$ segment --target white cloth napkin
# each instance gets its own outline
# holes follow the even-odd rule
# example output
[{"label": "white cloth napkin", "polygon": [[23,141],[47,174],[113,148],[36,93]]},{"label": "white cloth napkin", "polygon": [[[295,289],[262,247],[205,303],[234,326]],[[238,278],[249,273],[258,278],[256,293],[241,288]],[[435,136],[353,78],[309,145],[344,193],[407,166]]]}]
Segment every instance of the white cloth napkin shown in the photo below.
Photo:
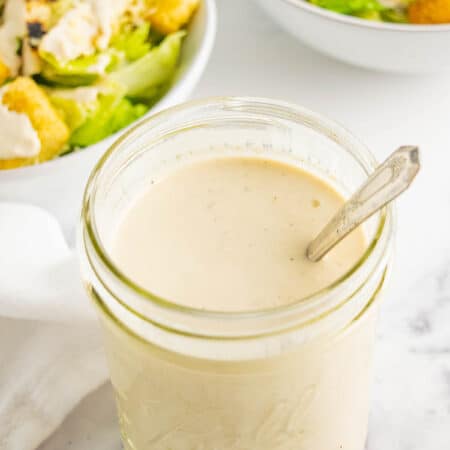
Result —
[{"label": "white cloth napkin", "polygon": [[51,434],[80,400],[103,383],[107,376],[107,371],[94,312],[83,289],[75,253],[69,249],[56,219],[43,210],[34,206],[11,203],[0,203],[0,450],[34,450]]}]

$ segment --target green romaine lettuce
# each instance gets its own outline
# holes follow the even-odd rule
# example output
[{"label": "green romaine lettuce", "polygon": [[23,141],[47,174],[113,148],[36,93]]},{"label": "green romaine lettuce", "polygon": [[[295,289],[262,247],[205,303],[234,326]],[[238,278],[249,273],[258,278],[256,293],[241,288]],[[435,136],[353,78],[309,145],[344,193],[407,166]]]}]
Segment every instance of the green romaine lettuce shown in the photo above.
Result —
[{"label": "green romaine lettuce", "polygon": [[399,9],[387,9],[383,11],[381,11],[381,19],[384,21],[396,23],[407,23],[408,21],[407,13],[407,9],[403,10]]},{"label": "green romaine lettuce", "polygon": [[[386,7],[377,0],[308,0],[313,4],[322,8],[330,10],[339,13],[363,18],[368,20],[403,23],[407,22],[406,13],[400,9],[394,9]],[[406,5],[409,0],[405,0]]]},{"label": "green romaine lettuce", "polygon": [[170,81],[175,72],[180,52],[182,40],[185,35],[185,31],[179,31],[169,35],[156,47],[155,47],[142,57],[110,74],[110,78],[114,81],[122,85],[126,88],[126,95],[130,97],[148,99],[153,97],[159,93]]},{"label": "green romaine lettuce", "polygon": [[117,89],[117,95],[124,96],[124,91],[122,87],[114,84],[102,83],[93,86],[61,89],[47,88],[46,91],[52,104],[60,111],[66,123],[72,131],[81,126],[99,107],[99,96],[103,93],[107,94],[112,93]]},{"label": "green romaine lettuce", "polygon": [[50,26],[54,26],[58,22],[62,16],[70,10],[74,5],[74,0],[53,0],[50,4],[51,15],[50,17],[51,21],[50,22]]},{"label": "green romaine lettuce", "polygon": [[111,121],[109,125],[112,130],[111,134],[127,126],[135,121],[141,117],[147,112],[149,108],[145,105],[140,103],[133,104],[129,99],[124,98],[120,103],[114,113],[111,117]]},{"label": "green romaine lettuce", "polygon": [[97,109],[86,119],[82,125],[73,131],[70,140],[71,146],[84,147],[93,144],[105,138],[133,122],[147,112],[148,106],[141,104],[134,104],[129,100],[119,95],[112,93],[107,95],[101,94],[99,97]]},{"label": "green romaine lettuce", "polygon": [[149,40],[150,23],[145,23],[131,31],[124,29],[114,37],[111,43],[111,46],[124,53],[127,60],[130,61],[134,61],[149,53],[151,47],[151,43]]},{"label": "green romaine lettuce", "polygon": [[343,14],[352,15],[369,15],[369,12],[378,11],[385,9],[377,0],[309,0],[315,5],[329,10]]},{"label": "green romaine lettuce", "polygon": [[64,120],[69,127],[72,131],[81,126],[87,119],[89,114],[89,110],[83,104],[72,99],[50,95],[50,99],[52,103],[62,114]]},{"label": "green romaine lettuce", "polygon": [[108,71],[120,61],[121,55],[118,51],[111,49],[104,52],[92,55],[82,56],[74,60],[64,63],[59,62],[52,54],[41,52],[40,55],[44,62],[42,69],[41,76],[47,81],[65,86],[79,86],[91,84],[98,80],[104,70]]},{"label": "green romaine lettuce", "polygon": [[[44,67],[40,75],[45,81],[58,86],[46,88],[51,100],[61,113],[72,132],[69,143],[72,148],[89,146],[107,137],[136,120],[148,111],[150,106],[168,87],[175,72],[185,31],[173,33],[164,38],[159,45],[153,47],[149,38],[150,25],[146,24],[114,38],[109,49],[99,54],[81,57],[66,63],[60,63],[50,54],[41,55],[44,61]],[[111,58],[107,61],[106,74],[97,71],[101,57],[103,64],[105,55]],[[83,95],[71,86],[81,89],[85,89],[84,94],[92,89],[98,89],[98,95]],[[92,85],[84,88],[79,86]]]}]

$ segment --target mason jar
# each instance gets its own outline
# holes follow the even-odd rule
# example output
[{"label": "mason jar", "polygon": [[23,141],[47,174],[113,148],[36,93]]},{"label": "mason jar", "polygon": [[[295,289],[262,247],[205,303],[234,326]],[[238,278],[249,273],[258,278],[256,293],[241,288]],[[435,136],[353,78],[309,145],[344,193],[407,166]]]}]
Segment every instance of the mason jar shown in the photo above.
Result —
[{"label": "mason jar", "polygon": [[391,207],[384,208],[364,224],[367,247],[363,256],[345,275],[320,291],[285,306],[250,312],[218,312],[184,306],[169,298],[162,298],[138,285],[117,267],[111,257],[111,244],[119,222],[134,200],[159,177],[189,162],[219,156],[258,156],[294,165],[317,175],[348,198],[376,167],[376,160],[365,147],[342,127],[317,114],[297,106],[271,100],[247,98],[216,98],[171,108],[142,122],[115,143],[100,161],[92,174],[85,193],[80,238],[80,246],[83,274],[89,294],[98,311],[119,415],[122,439],[126,450],[363,450],[367,432],[373,344],[379,301],[390,269],[393,237],[393,217]]}]

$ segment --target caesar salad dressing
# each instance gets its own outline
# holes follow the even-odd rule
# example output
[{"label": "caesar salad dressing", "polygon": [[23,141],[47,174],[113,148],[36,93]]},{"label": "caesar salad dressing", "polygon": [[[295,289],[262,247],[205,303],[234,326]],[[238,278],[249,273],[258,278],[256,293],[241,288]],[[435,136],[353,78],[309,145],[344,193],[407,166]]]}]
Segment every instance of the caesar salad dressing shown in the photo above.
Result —
[{"label": "caesar salad dressing", "polygon": [[295,302],[327,286],[348,271],[362,255],[365,245],[362,230],[353,233],[321,262],[313,263],[305,256],[307,245],[343,203],[343,198],[327,184],[310,174],[292,166],[268,160],[251,158],[223,158],[188,165],[151,186],[129,211],[118,230],[113,251],[114,258],[123,272],[149,291],[175,302],[197,308],[219,311],[237,311],[266,309]]},{"label": "caesar salad dressing", "polygon": [[[63,15],[56,25],[51,28],[48,33],[44,36],[40,45],[40,50],[52,54],[61,64],[82,56],[91,55],[95,53],[97,49],[102,51],[107,49],[114,31],[119,24],[119,19],[131,4],[130,0],[89,0],[84,2],[78,2]],[[100,73],[104,73],[104,69],[110,62],[110,57],[107,55],[103,55]]]},{"label": "caesar salad dressing", "polygon": [[[289,303],[324,287],[343,274],[358,260],[366,245],[363,233],[359,230],[345,240],[321,263],[311,263],[304,258],[307,243],[343,202],[342,197],[323,181],[293,166],[256,158],[234,158],[230,157],[187,165],[152,185],[129,209],[117,231],[112,249],[112,257],[121,270],[142,286],[175,302],[198,308],[225,311],[257,310]],[[325,336],[260,359],[221,360],[188,356],[190,347],[198,343],[187,344],[182,354],[161,349],[136,337],[103,315],[106,348],[119,412],[123,440],[126,450],[328,450],[332,449],[363,450],[367,426],[370,363],[376,308],[369,308],[363,317],[337,336]]]},{"label": "caesar salad dressing", "polygon": [[0,160],[5,160],[17,158],[27,158],[39,155],[41,144],[37,132],[33,127],[29,118],[26,114],[18,113],[14,111],[10,111],[7,107],[0,103],[0,134],[2,143],[0,147]]},{"label": "caesar salad dressing", "polygon": [[81,103],[93,103],[97,101],[98,96],[103,90],[101,85],[96,85],[94,86],[84,86],[75,88],[67,89],[54,89],[52,92],[53,96],[61,98],[74,100]]},{"label": "caesar salad dressing", "polygon": [[29,158],[39,155],[41,148],[41,143],[37,132],[34,128],[29,117],[25,114],[9,110],[2,102],[3,96],[8,87],[7,85],[0,89],[0,134],[2,141],[0,148],[0,160],[6,160],[18,158]]},{"label": "caesar salad dressing", "polygon": [[58,63],[62,64],[79,57],[94,54],[96,49],[94,41],[98,33],[98,23],[91,4],[82,2],[77,3],[63,15],[56,25],[51,28],[44,36],[39,47],[42,52],[49,53],[55,57]]},{"label": "caesar salad dressing", "polygon": [[96,42],[97,46],[100,50],[105,50],[109,44],[115,27],[120,17],[127,9],[131,3],[131,0],[116,0],[112,1],[108,0],[88,0],[92,6],[98,21],[100,30],[100,34],[97,38]]}]

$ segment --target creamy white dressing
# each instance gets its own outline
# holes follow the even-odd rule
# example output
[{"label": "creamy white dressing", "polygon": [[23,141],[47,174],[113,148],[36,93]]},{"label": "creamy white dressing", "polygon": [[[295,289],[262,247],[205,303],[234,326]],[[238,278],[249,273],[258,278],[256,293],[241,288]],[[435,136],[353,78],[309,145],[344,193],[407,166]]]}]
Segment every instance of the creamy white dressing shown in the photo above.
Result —
[{"label": "creamy white dressing", "polygon": [[144,16],[148,13],[148,11],[151,6],[148,2],[141,0],[131,0],[126,11],[134,24],[140,24],[145,22]]},{"label": "creamy white dressing", "polygon": [[10,76],[15,76],[18,74],[21,63],[21,59],[17,52],[19,40],[25,36],[26,32],[26,9],[25,0],[7,0],[5,6],[3,17],[3,24],[0,28],[0,60],[9,68]]},{"label": "creamy white dressing", "polygon": [[403,8],[407,6],[408,4],[408,0],[380,0],[380,4],[388,8]]},{"label": "creamy white dressing", "polygon": [[100,33],[96,41],[97,47],[101,50],[105,50],[109,45],[114,29],[114,28],[120,17],[127,9],[130,3],[130,0],[116,0],[112,1],[108,0],[88,0],[92,7],[98,21]]},{"label": "creamy white dressing", "polygon": [[89,66],[88,71],[90,73],[94,73],[99,74],[101,75],[106,73],[106,69],[110,63],[111,61],[111,56],[107,54],[100,54],[99,56],[98,54],[97,62]]},{"label": "creamy white dressing", "polygon": [[52,91],[52,96],[68,99],[74,100],[80,103],[90,103],[96,101],[100,92],[102,91],[101,87],[97,86],[84,86],[86,87],[81,87],[69,89],[56,89]]},{"label": "creamy white dressing", "polygon": [[95,39],[98,33],[98,22],[93,10],[92,5],[88,3],[78,3],[63,16],[59,21],[43,38],[40,45],[40,50],[51,54],[60,62],[64,63],[82,56],[90,55],[96,52],[95,43]]},{"label": "creamy white dressing", "polygon": [[0,159],[5,160],[17,158],[30,158],[38,155],[41,149],[41,144],[37,132],[33,127],[29,118],[26,114],[11,111],[4,105],[0,103],[0,134],[1,138],[0,151]]},{"label": "creamy white dressing", "polygon": [[187,306],[222,311],[260,310],[293,303],[329,285],[348,271],[363,253],[366,243],[360,229],[342,242],[322,261],[314,264],[306,258],[306,248],[317,232],[342,205],[344,199],[321,180],[292,166],[263,159],[245,158],[223,158],[186,166],[152,186],[128,212],[118,231],[113,254],[120,268],[140,285],[162,297]]},{"label": "creamy white dressing", "polygon": [[[314,340],[309,335],[313,321],[291,334],[303,332],[306,341],[298,345],[289,342],[287,334],[262,338],[254,337],[248,340],[259,351],[276,355],[254,360],[233,359],[233,351],[219,362],[214,349],[235,349],[239,342],[181,335],[174,331],[164,332],[158,328],[159,311],[149,309],[149,344],[133,335],[147,329],[145,321],[132,316],[136,328],[121,326],[122,311],[105,308],[101,311],[112,382],[116,395],[125,449],[182,450],[363,450],[366,437],[371,354],[377,308],[371,306],[339,335],[325,333]],[[327,286],[346,272],[361,256],[366,245],[362,230],[355,230],[319,263],[312,263],[305,256],[308,243],[343,203],[343,198],[322,180],[293,166],[256,158],[219,158],[184,166],[154,183],[126,212],[114,234],[111,254],[117,266],[129,277],[143,287],[169,300],[186,306],[217,311],[254,311],[291,304]],[[357,296],[368,303],[371,291],[363,287],[350,298],[342,298],[342,305],[352,304]],[[179,314],[179,323],[196,332],[197,315]],[[211,357],[190,357],[192,349],[209,348]],[[178,341],[181,353],[163,350],[159,343],[169,346]],[[118,312],[116,321],[105,318],[110,311]],[[320,321],[332,320],[325,314],[314,324],[321,327]]]},{"label": "creamy white dressing", "polygon": [[[130,0],[88,0],[78,3],[63,16],[60,20],[44,37],[40,45],[40,50],[50,53],[59,61],[66,62],[81,56],[93,54],[98,50],[102,51],[108,48],[114,29],[120,18],[130,5]],[[102,55],[90,71],[94,73],[103,73],[111,60],[107,55]]]},{"label": "creamy white dressing", "polygon": [[42,68],[42,63],[40,58],[36,49],[33,49],[27,39],[25,39],[23,44],[22,55],[22,74],[26,76],[30,76],[36,74],[40,72]]}]

